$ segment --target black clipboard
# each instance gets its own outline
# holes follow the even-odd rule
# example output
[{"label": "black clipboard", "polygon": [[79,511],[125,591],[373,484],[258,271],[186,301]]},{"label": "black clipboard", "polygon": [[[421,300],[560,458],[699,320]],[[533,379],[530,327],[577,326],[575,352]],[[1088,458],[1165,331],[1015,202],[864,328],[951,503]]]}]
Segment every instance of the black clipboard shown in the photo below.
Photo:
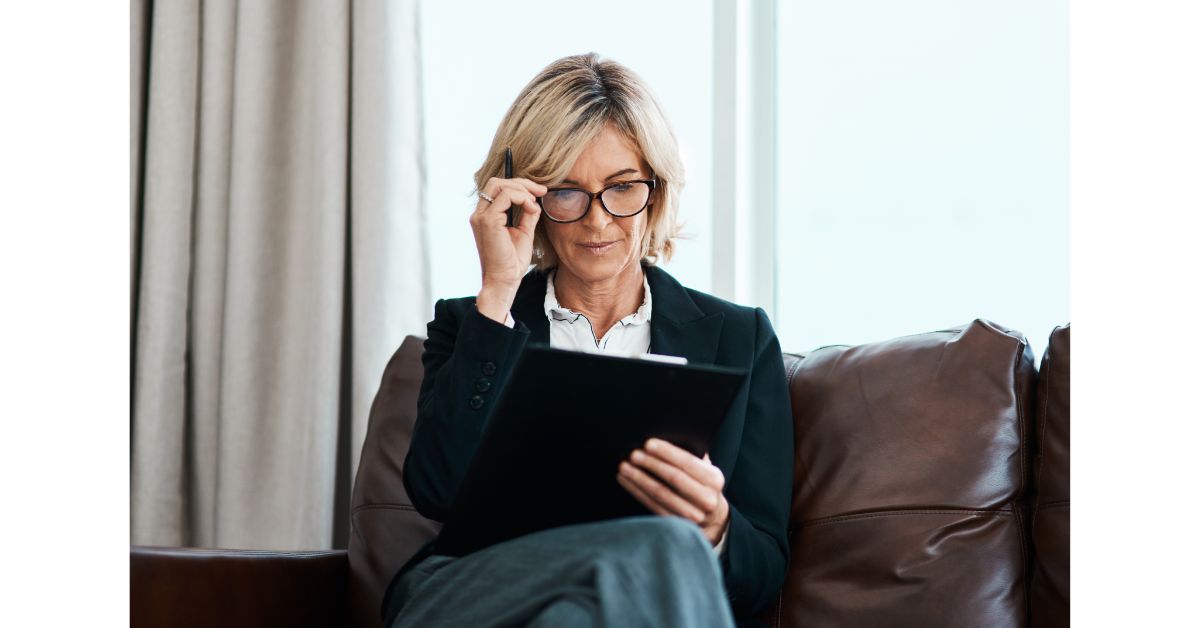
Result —
[{"label": "black clipboard", "polygon": [[619,462],[651,436],[666,440],[702,457],[746,377],[746,370],[720,366],[666,363],[662,361],[555,349],[537,343],[525,348],[482,431],[481,440],[462,481],[433,552],[440,555],[461,556],[493,544],[554,527],[651,513],[616,483]]}]

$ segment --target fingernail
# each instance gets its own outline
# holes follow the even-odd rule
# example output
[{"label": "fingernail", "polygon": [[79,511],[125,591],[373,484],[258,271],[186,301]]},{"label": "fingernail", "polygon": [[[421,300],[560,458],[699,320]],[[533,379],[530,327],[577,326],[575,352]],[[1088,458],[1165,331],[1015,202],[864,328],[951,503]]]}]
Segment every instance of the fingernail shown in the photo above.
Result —
[{"label": "fingernail", "polygon": [[639,450],[634,450],[631,455],[631,459],[635,462],[641,463],[645,455]]},{"label": "fingernail", "polygon": [[645,448],[648,450],[654,451],[658,447],[658,443],[657,439],[652,438],[647,441]]},{"label": "fingernail", "polygon": [[627,475],[629,470],[630,466],[627,462],[622,461],[619,467],[619,473],[623,475]]}]

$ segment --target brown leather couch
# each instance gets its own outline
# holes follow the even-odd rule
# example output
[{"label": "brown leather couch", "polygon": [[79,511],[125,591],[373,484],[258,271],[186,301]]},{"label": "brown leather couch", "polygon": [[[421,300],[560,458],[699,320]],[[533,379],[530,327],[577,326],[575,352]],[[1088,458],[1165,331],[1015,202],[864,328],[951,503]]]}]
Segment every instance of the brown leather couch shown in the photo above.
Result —
[{"label": "brown leather couch", "polygon": [[[761,617],[774,626],[1067,626],[1069,619],[1069,325],[1054,329],[1039,371],[1022,334],[980,319],[961,327],[852,347],[832,346],[785,356],[795,422],[796,456],[789,574],[776,605]],[[412,509],[400,479],[420,384],[422,339],[409,336],[388,363],[371,415],[352,497],[352,533],[349,551],[259,552],[134,547],[131,551],[131,619],[134,626],[379,626],[380,595],[392,575],[438,527]]]}]

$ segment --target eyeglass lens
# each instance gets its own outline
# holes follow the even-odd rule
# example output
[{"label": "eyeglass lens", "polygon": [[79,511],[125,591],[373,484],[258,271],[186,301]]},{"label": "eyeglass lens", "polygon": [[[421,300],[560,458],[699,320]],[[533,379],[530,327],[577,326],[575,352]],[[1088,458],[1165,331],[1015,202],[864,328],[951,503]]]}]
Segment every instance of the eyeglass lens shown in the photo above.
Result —
[{"label": "eyeglass lens", "polygon": [[[604,189],[600,196],[601,203],[612,214],[621,217],[632,215],[641,211],[648,202],[651,189],[646,182],[628,182],[616,184]],[[562,190],[552,190],[542,197],[542,206],[550,217],[559,221],[570,221],[578,219],[586,213],[591,201],[591,195],[584,191],[575,189],[564,189]]]}]

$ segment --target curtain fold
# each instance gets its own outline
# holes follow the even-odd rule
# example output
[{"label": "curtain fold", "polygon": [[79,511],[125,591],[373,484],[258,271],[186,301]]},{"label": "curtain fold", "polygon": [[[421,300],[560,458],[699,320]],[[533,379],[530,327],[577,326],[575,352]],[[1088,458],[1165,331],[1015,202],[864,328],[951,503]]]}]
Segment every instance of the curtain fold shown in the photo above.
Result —
[{"label": "curtain fold", "polygon": [[407,333],[423,333],[429,302],[425,233],[416,1],[177,1],[133,5],[133,79],[138,81],[138,50],[146,50],[143,89],[146,103],[130,145],[144,146],[134,180],[132,276],[134,330],[131,521],[134,544],[275,549],[344,547],[349,489],[365,429],[367,408],[387,359]]}]

